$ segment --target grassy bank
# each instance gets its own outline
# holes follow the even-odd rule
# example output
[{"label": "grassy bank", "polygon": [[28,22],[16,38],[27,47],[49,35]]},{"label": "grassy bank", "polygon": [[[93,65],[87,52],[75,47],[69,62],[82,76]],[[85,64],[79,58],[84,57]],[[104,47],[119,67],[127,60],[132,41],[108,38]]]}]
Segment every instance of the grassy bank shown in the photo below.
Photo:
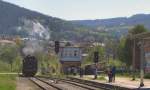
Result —
[{"label": "grassy bank", "polygon": [[15,90],[16,88],[16,79],[15,75],[0,75],[0,90]]}]

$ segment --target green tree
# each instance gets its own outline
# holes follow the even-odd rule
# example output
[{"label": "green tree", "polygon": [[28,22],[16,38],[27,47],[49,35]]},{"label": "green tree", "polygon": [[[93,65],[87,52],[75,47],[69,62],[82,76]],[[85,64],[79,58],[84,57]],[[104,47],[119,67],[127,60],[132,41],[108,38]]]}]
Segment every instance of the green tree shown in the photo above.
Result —
[{"label": "green tree", "polygon": [[112,57],[114,60],[117,59],[117,55],[118,57],[117,53],[118,55],[117,51],[119,43],[117,40],[113,39],[108,39],[110,40],[106,40],[105,43],[105,47],[107,55],[108,61],[110,57],[110,53],[114,56]]},{"label": "green tree", "polygon": [[[18,70],[19,67],[17,67],[21,64],[19,64],[21,60],[20,60],[19,56],[20,58],[20,54],[19,53],[16,45],[10,45],[6,44],[4,45],[0,45],[0,60],[5,63],[9,65],[10,65],[10,69],[12,72],[14,67],[15,70]],[[18,64],[13,63],[15,62]]]},{"label": "green tree", "polygon": [[[49,71],[50,72],[52,73],[49,74],[53,75],[51,74],[58,74],[56,75],[60,74],[60,64],[57,56],[56,55],[47,53],[39,52],[40,53],[36,53],[36,56],[38,60],[38,67],[41,69],[45,69]],[[54,73],[51,72],[52,71],[48,69],[51,68],[52,69],[53,68],[54,69]]]},{"label": "green tree", "polygon": [[133,35],[145,32],[147,32],[147,29],[142,25],[137,25],[134,27],[130,30],[129,29],[129,34]]},{"label": "green tree", "polygon": [[132,45],[131,47],[132,43],[132,40],[128,37],[124,38],[123,37],[120,41],[117,52],[118,52],[118,59],[125,63],[126,63],[127,66],[130,66],[132,62]]},{"label": "green tree", "polygon": [[112,59],[111,58],[107,64],[107,66],[114,66],[118,68],[126,66],[127,65],[123,62],[117,59],[116,60]]},{"label": "green tree", "polygon": [[15,47],[7,46],[9,47],[4,47],[3,49],[3,53],[1,55],[2,60],[5,62],[9,63],[11,65],[11,69],[12,71],[12,67],[13,61],[17,55],[16,50],[16,48]]},{"label": "green tree", "polygon": [[94,46],[96,47],[92,47],[88,48],[88,53],[87,51],[88,55],[83,61],[82,64],[83,67],[85,65],[94,63],[93,60],[94,54],[93,56],[94,52],[94,51],[98,51],[99,53],[99,62],[102,62],[104,59],[105,51],[104,47],[100,46]]},{"label": "green tree", "polygon": [[124,37],[120,39],[120,43],[119,43],[117,51],[118,55],[118,59],[124,62],[126,61],[125,57],[124,53],[125,55],[125,50],[124,52],[125,48],[126,38],[124,38]]},{"label": "green tree", "polygon": [[21,72],[22,60],[22,58],[19,53],[15,58],[15,59],[12,64],[12,68],[13,72],[19,72],[17,73]]}]

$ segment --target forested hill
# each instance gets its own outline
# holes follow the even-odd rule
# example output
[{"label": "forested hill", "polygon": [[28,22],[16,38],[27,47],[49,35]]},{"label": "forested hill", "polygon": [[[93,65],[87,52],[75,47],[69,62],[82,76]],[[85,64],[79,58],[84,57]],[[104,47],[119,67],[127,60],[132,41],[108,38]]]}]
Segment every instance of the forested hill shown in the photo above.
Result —
[{"label": "forested hill", "polygon": [[[52,33],[50,34],[54,36],[50,36],[54,38],[56,37],[56,33],[58,32],[65,31],[69,31],[74,29],[74,27],[70,22],[57,18],[49,16],[33,11],[20,7],[16,5],[11,4],[0,0],[0,34],[13,35],[20,35],[24,37],[28,36],[29,32],[25,30],[25,26],[29,29],[29,26],[31,30],[31,26],[30,25],[26,25],[26,24],[38,24],[36,25],[35,26],[39,26],[36,28],[40,29],[38,28],[48,29],[49,33]],[[38,25],[39,23],[41,25]],[[23,26],[24,28],[22,28]],[[34,25],[33,26],[34,27]]]},{"label": "forested hill", "polygon": [[134,15],[130,17],[120,17],[107,19],[103,19],[89,20],[77,20],[71,21],[77,24],[80,24],[93,27],[102,26],[110,27],[114,26],[127,25],[125,26],[133,25],[142,24],[146,26],[148,28],[150,28],[150,14],[138,14]]},{"label": "forested hill", "polygon": [[13,4],[8,3],[1,0],[0,1],[0,35],[18,35],[22,37],[34,37],[42,39],[60,40],[64,40],[81,41],[104,41],[104,39],[111,38],[119,38],[123,35],[126,35],[129,29],[131,29],[134,25],[139,24],[143,24],[148,28],[150,29],[150,15],[148,14],[140,14],[129,17],[114,18],[110,19],[106,19],[88,20],[84,20],[68,21],[58,18],[42,14],[38,12],[26,9]]},{"label": "forested hill", "polygon": [[150,30],[150,14],[138,14],[134,15],[130,17],[120,17],[116,18],[104,19],[88,20],[76,20],[72,21],[73,23],[82,25],[90,27],[96,29],[94,30],[102,31],[102,30],[107,32],[111,34],[112,36],[119,37],[123,35],[126,35],[128,33],[128,29],[129,30],[134,26],[138,24],[142,24],[143,25],[149,30]]}]

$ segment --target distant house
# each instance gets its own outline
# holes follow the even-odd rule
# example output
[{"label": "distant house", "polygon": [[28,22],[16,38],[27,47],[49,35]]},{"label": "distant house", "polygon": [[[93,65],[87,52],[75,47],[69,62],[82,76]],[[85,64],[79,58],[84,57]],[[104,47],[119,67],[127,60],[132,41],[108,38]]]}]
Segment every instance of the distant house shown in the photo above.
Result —
[{"label": "distant house", "polygon": [[81,65],[82,56],[82,52],[81,47],[75,46],[65,46],[60,48],[59,57],[60,61],[62,65],[62,71],[66,73],[69,72],[70,72],[76,69],[77,70]]},{"label": "distant house", "polygon": [[103,43],[95,42],[91,45],[95,46],[99,46],[104,47],[106,45]]}]

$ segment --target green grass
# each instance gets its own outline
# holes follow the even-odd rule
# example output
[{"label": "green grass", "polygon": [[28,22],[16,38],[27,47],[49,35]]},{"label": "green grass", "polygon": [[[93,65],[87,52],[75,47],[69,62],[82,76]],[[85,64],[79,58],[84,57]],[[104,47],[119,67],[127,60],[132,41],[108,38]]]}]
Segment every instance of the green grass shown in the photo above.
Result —
[{"label": "green grass", "polygon": [[101,76],[97,78],[99,80],[106,81],[106,78],[103,76]]},{"label": "green grass", "polygon": [[16,88],[16,79],[15,75],[0,75],[0,90],[15,90]]}]

